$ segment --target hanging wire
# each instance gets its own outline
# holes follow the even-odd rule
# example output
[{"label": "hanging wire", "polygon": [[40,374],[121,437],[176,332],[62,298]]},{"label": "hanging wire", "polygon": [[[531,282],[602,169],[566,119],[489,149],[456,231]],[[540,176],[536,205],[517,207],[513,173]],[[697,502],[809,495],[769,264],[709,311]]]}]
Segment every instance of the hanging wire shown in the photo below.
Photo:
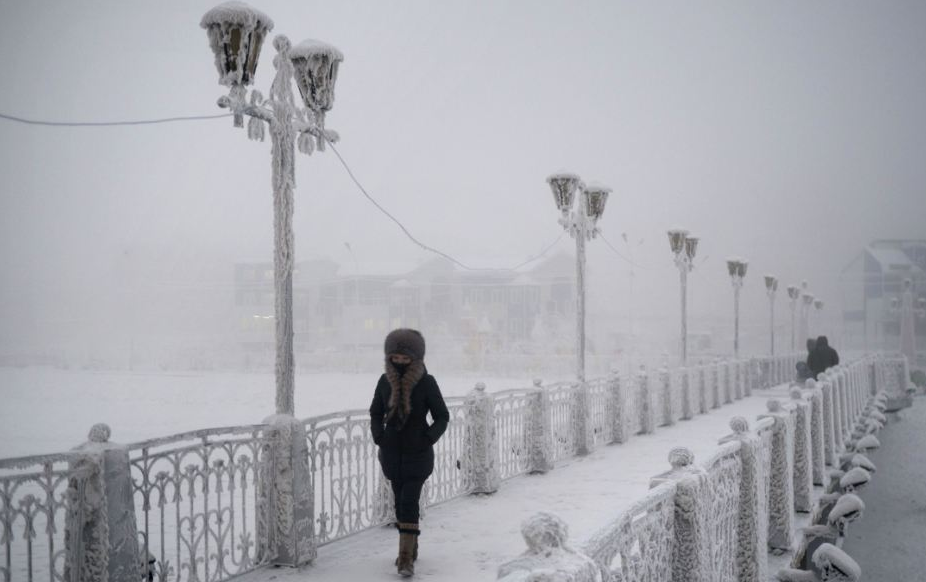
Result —
[{"label": "hanging wire", "polygon": [[474,271],[513,271],[546,255],[565,235],[565,231],[552,243],[546,247],[538,254],[512,267],[504,268],[495,268],[473,267],[469,266],[446,253],[421,242],[394,216],[390,213],[371,196],[359,181],[346,161],[332,142],[326,136],[325,140],[330,146],[353,182],[366,198],[387,217],[396,224],[411,241],[424,250],[440,256],[450,261],[465,270]]},{"label": "hanging wire", "polygon": [[630,264],[637,268],[646,269],[647,267],[641,265],[631,260],[624,255],[599,231],[598,235],[612,251],[612,252],[625,261]]},{"label": "hanging wire", "polygon": [[[349,165],[331,141],[325,135],[324,140],[329,144],[352,181],[366,198],[387,217],[396,224],[411,241],[424,250],[442,257],[465,270],[474,271],[514,271],[545,256],[548,252],[558,244],[565,234],[565,231],[539,253],[512,267],[495,268],[481,267],[472,267],[444,252],[425,244],[419,240],[394,216],[390,213],[371,196],[358,180]],[[210,120],[231,117],[233,113],[193,116],[183,116],[142,120],[102,121],[79,122],[36,120],[0,113],[0,118],[25,124],[34,125],[62,127],[95,127],[144,125],[188,121]]]},{"label": "hanging wire", "polygon": [[6,114],[0,112],[0,118],[25,124],[34,125],[65,127],[115,126],[129,126],[155,124],[186,121],[209,120],[229,117],[233,115],[232,113],[200,116],[183,116],[142,120],[102,121],[80,122],[36,120],[19,117]]}]

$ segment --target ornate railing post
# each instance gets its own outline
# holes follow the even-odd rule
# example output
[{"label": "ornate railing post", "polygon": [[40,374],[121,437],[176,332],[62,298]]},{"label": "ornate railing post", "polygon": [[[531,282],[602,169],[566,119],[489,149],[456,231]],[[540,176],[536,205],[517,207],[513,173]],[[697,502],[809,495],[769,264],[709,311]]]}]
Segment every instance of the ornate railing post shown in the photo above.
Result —
[{"label": "ornate railing post", "polygon": [[500,485],[499,453],[494,415],[494,396],[486,392],[484,383],[478,382],[466,398],[467,416],[467,424],[464,438],[466,454],[470,461],[470,481],[473,493],[495,493]]},{"label": "ornate railing post", "polygon": [[649,480],[651,489],[668,481],[676,481],[675,510],[674,524],[676,541],[672,569],[674,582],[710,582],[711,569],[709,532],[704,526],[706,508],[702,500],[707,477],[701,468],[694,466],[694,454],[686,447],[676,447],[669,452],[669,460],[672,470],[658,475]]},{"label": "ornate railing post", "polygon": [[812,461],[812,477],[814,485],[825,486],[826,471],[824,413],[823,395],[822,391],[817,385],[816,380],[809,379],[804,383],[811,396],[811,439]]},{"label": "ornate railing post", "polygon": [[733,434],[720,440],[720,444],[731,441],[741,442],[740,455],[742,466],[737,532],[738,549],[737,554],[738,582],[766,582],[768,578],[768,500],[765,485],[767,467],[763,464],[760,449],[761,443],[759,438],[750,432],[748,422],[744,417],[736,416],[731,419],[730,424]]},{"label": "ornate railing post", "polygon": [[813,474],[812,461],[813,457],[811,427],[811,405],[806,401],[800,388],[794,387],[790,393],[795,414],[793,481],[794,493],[794,510],[799,512],[808,513],[812,510],[813,504],[812,494],[813,488]]},{"label": "ornate railing post", "polygon": [[624,388],[621,381],[620,374],[616,371],[612,370],[607,380],[607,384],[608,398],[610,399],[611,423],[611,443],[625,443],[629,439],[627,402],[624,393]]},{"label": "ornate railing post", "polygon": [[307,437],[304,423],[287,414],[277,414],[263,420],[267,425],[264,445],[261,452],[261,464],[257,510],[258,548],[264,548],[273,556],[270,560],[274,565],[298,567],[312,562],[317,554],[317,542],[314,529],[315,513],[311,474],[309,466]]},{"label": "ornate railing post", "polygon": [[656,424],[656,415],[653,404],[653,399],[650,390],[648,374],[645,369],[641,367],[637,377],[638,391],[638,396],[637,401],[639,406],[638,413],[640,417],[641,434],[650,434],[654,432]]},{"label": "ornate railing post", "polygon": [[590,417],[590,396],[588,382],[582,381],[574,384],[573,396],[576,400],[573,410],[573,426],[575,431],[575,439],[576,455],[581,456],[589,454],[594,448],[594,441],[593,424]]},{"label": "ornate railing post", "polygon": [[837,461],[836,456],[837,452],[835,436],[833,406],[833,391],[830,382],[825,379],[817,381],[817,386],[821,389],[823,400],[824,454],[825,464],[832,466],[837,466]]},{"label": "ornate railing post", "polygon": [[702,414],[706,414],[709,410],[708,399],[707,394],[708,390],[707,383],[707,367],[703,364],[698,366],[698,382],[699,412]]},{"label": "ornate railing post", "polygon": [[712,399],[711,408],[720,408],[721,406],[720,368],[720,360],[716,360],[711,366],[711,387]]},{"label": "ornate railing post", "polygon": [[843,395],[836,375],[832,373],[826,373],[825,376],[832,388],[833,414],[833,430],[835,441],[835,450],[838,457],[838,451],[844,450],[844,439],[845,431],[843,409]]},{"label": "ornate railing post", "polygon": [[746,391],[746,380],[745,375],[743,372],[743,360],[733,360],[732,366],[733,368],[733,398],[736,400],[741,400]]},{"label": "ornate railing post", "polygon": [[774,418],[772,437],[771,463],[769,497],[769,529],[768,542],[770,550],[779,551],[790,551],[792,544],[792,514],[794,506],[793,485],[793,458],[794,422],[791,414],[783,409],[779,401],[772,399],[768,401],[769,413],[759,418]]},{"label": "ornate railing post", "polygon": [[679,369],[679,374],[681,385],[681,418],[684,420],[689,420],[694,416],[690,382],[690,369],[687,367],[683,367]]},{"label": "ornate railing post", "polygon": [[660,425],[670,425],[674,424],[673,401],[672,389],[670,372],[665,365],[658,370],[659,384],[659,389],[662,395],[662,410],[658,411],[662,418]]},{"label": "ornate railing post", "polygon": [[723,404],[729,404],[733,402],[733,384],[731,364],[728,360],[724,360],[722,364],[723,370]]},{"label": "ornate railing post", "polygon": [[125,446],[109,441],[111,430],[106,424],[96,424],[89,430],[88,441],[73,450],[88,454],[89,458],[74,462],[74,470],[87,472],[89,478],[83,483],[85,493],[74,497],[83,506],[67,515],[65,536],[68,555],[64,579],[84,582],[127,581],[141,580],[139,552],[133,490],[128,450]]},{"label": "ornate railing post", "polygon": [[743,381],[744,396],[748,397],[752,395],[755,384],[756,371],[757,365],[755,359],[748,359],[743,361],[742,365],[744,370]]},{"label": "ornate railing post", "polygon": [[533,382],[535,390],[531,395],[529,425],[530,473],[545,473],[553,469],[554,450],[551,423],[552,418],[548,396],[543,388],[541,379],[535,379]]}]

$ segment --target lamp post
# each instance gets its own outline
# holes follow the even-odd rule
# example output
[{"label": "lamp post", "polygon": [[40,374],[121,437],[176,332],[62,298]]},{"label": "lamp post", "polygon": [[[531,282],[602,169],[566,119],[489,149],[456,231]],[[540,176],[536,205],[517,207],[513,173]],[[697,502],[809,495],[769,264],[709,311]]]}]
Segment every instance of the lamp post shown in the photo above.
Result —
[{"label": "lamp post", "polygon": [[823,332],[823,327],[821,323],[822,317],[822,311],[824,307],[824,301],[818,298],[815,298],[813,304],[815,310],[816,316],[814,322],[818,332],[817,335],[825,335]]},{"label": "lamp post", "polygon": [[903,281],[903,290],[899,301],[896,297],[891,299],[891,311],[900,315],[900,352],[906,356],[911,366],[916,366],[916,351],[915,318],[926,318],[926,299],[920,297],[915,307],[911,280],[908,278]]},{"label": "lamp post", "polygon": [[739,316],[740,292],[746,272],[747,272],[748,262],[740,259],[729,259],[727,262],[728,272],[731,277],[731,281],[734,292],[734,357],[739,358]]},{"label": "lamp post", "polygon": [[770,354],[773,358],[775,354],[775,318],[774,314],[775,298],[778,288],[778,279],[772,275],[765,275],[764,278],[765,283],[770,306]]},{"label": "lamp post", "polygon": [[[576,307],[577,329],[576,333],[577,377],[580,382],[585,382],[585,349],[586,345],[585,316],[586,293],[585,288],[586,253],[585,249],[586,241],[596,237],[599,231],[597,224],[603,214],[606,202],[611,190],[603,186],[586,186],[578,176],[568,173],[560,173],[548,176],[547,181],[552,191],[556,205],[561,214],[559,223],[576,241],[576,277],[577,299]],[[578,190],[581,200],[573,211],[573,204]]]},{"label": "lamp post", "polygon": [[787,287],[788,296],[790,301],[791,327],[791,352],[796,354],[795,336],[796,332],[795,325],[795,318],[797,303],[800,297],[800,289],[793,285]]},{"label": "lamp post", "polygon": [[[334,47],[319,41],[307,40],[294,47],[285,35],[277,35],[272,43],[277,52],[272,60],[276,71],[267,100],[258,90],[253,90],[248,98],[246,87],[252,83],[264,39],[273,27],[273,21],[261,12],[241,2],[226,2],[215,7],[204,15],[200,24],[206,31],[215,59],[220,84],[229,87],[228,95],[220,97],[217,103],[234,114],[234,127],[243,127],[244,115],[249,116],[248,138],[263,141],[265,134],[264,123],[268,124],[272,142],[271,161],[274,214],[274,255],[276,374],[276,414],[294,414],[293,308],[292,280],[294,253],[292,223],[294,179],[294,152],[297,145],[301,152],[310,154],[316,149],[324,151],[326,142],[337,142],[338,134],[324,128],[325,114],[333,106],[335,81],[343,54]],[[299,90],[305,106],[296,106],[292,88],[293,80]]]},{"label": "lamp post", "polygon": [[681,322],[680,339],[680,360],[683,367],[687,364],[687,275],[694,268],[693,261],[697,251],[699,238],[690,236],[687,230],[679,229],[668,230],[668,237],[670,244],[670,248],[674,255],[674,261],[679,271],[680,281]]},{"label": "lamp post", "polygon": [[809,313],[814,301],[814,296],[807,291],[805,287],[802,291],[801,300],[802,298],[801,311],[801,335],[806,342],[810,338],[809,323]]}]

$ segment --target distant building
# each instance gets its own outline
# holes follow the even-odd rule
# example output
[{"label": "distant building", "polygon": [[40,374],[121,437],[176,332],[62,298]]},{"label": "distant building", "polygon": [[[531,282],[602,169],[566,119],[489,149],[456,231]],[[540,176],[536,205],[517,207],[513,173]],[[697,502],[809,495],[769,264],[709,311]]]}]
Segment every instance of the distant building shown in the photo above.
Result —
[{"label": "distant building", "polygon": [[[915,297],[926,297],[926,240],[874,240],[841,271],[840,280],[842,290],[844,339],[851,347],[880,347],[888,349],[897,349],[899,345],[899,314],[892,307],[892,299],[901,297],[903,279],[911,279]],[[919,346],[926,346],[926,342],[922,339],[926,334],[926,323],[920,318],[915,327]]]},{"label": "distant building", "polygon": [[[532,343],[571,331],[575,312],[575,261],[570,255],[559,254],[518,270],[463,270],[441,257],[418,265],[385,263],[340,265],[328,260],[303,261],[297,264],[294,274],[294,351],[371,349],[380,347],[385,333],[396,327],[418,328],[428,337],[429,347],[470,350],[493,349],[528,351]],[[242,262],[235,265],[235,298],[238,342],[245,354],[257,358],[272,356],[274,348],[274,300],[273,267],[272,262]]]}]

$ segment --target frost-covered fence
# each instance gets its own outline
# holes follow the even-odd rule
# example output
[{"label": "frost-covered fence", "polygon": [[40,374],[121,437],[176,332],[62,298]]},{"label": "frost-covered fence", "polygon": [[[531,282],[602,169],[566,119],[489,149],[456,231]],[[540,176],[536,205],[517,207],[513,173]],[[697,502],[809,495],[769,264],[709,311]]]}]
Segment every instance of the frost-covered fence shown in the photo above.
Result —
[{"label": "frost-covered fence", "polygon": [[[854,561],[839,549],[847,524],[860,515],[863,504],[851,493],[868,481],[874,468],[863,452],[878,445],[873,435],[883,424],[887,394],[872,379],[887,379],[899,365],[895,359],[869,355],[832,369],[802,386],[792,385],[786,400],[769,399],[767,414],[760,415],[751,431],[747,419],[735,416],[730,425],[734,432],[720,441],[720,449],[702,465],[696,465],[691,452],[682,447],[670,451],[671,470],[654,478],[652,491],[572,551],[566,539],[556,547],[567,549],[531,548],[522,557],[500,567],[499,579],[522,580],[533,574],[556,571],[575,581],[665,582],[670,581],[738,581],[765,582],[769,575],[769,552],[791,554],[793,568],[777,573],[784,580],[857,580],[860,574]],[[714,363],[722,379],[730,370],[745,391],[750,369]],[[797,534],[797,512],[809,513],[814,525]],[[663,391],[670,399],[672,380],[661,374]],[[755,362],[757,372],[752,381],[762,385],[763,362]],[[556,523],[555,516],[532,522],[533,526]],[[826,486],[822,495],[812,487],[815,482]],[[832,443],[831,462],[823,442]],[[736,398],[735,385],[728,391],[717,390]],[[777,369],[771,359],[764,364],[767,370]],[[832,413],[832,422],[826,422],[826,411]],[[532,537],[550,539],[535,531]],[[589,560],[598,568],[587,569]]]},{"label": "frost-covered fence", "polygon": [[268,451],[266,425],[247,426],[201,430],[127,445],[138,532],[141,576],[161,582],[204,581],[224,580],[234,575],[252,570],[272,558],[267,544],[259,545],[258,525],[267,526],[268,498],[262,501],[259,484],[261,464]]},{"label": "frost-covered fence", "polygon": [[[101,580],[103,570],[133,579],[148,578],[162,582],[220,582],[266,564],[300,564],[315,558],[317,547],[393,520],[391,491],[381,472],[370,433],[368,410],[354,410],[297,420],[287,416],[274,416],[259,424],[201,430],[124,445],[109,442],[108,427],[97,425],[79,453],[0,461],[0,543],[6,551],[0,566],[0,581],[44,579],[74,582]],[[435,469],[422,495],[426,507],[472,493],[492,493],[507,479],[528,473],[552,471],[556,464],[599,447],[623,442],[722,405],[720,378],[731,395],[749,393],[759,369],[756,360],[720,361],[657,373],[609,374],[585,382],[544,385],[539,379],[525,389],[493,393],[480,384],[467,397],[446,399],[452,422],[435,448]],[[648,540],[623,548],[624,570],[642,567],[637,553]],[[650,499],[664,513],[665,503]]]},{"label": "frost-covered fence", "polygon": [[[34,456],[0,460],[0,544],[3,548],[3,557],[0,563],[0,578],[5,582],[16,580],[69,580],[81,578],[80,568],[87,567],[80,542],[81,528],[73,525],[85,523],[85,512],[88,507],[88,496],[98,496],[101,461],[98,456],[81,453],[65,453],[56,455]],[[93,503],[93,511],[100,511],[99,503]]]}]

